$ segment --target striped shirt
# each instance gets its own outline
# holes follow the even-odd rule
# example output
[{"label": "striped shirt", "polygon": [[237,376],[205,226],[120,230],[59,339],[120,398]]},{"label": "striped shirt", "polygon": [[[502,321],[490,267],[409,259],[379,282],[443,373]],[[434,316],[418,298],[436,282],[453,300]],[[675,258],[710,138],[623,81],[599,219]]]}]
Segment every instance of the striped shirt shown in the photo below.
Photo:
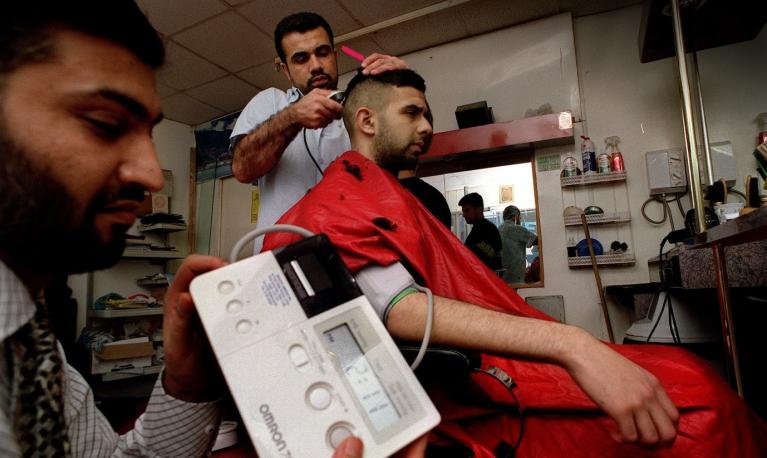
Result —
[{"label": "striped shirt", "polygon": [[[66,370],[63,375],[65,416],[73,456],[103,457],[174,456],[192,457],[206,455],[212,447],[216,437],[220,420],[220,408],[217,402],[209,403],[191,403],[178,400],[165,393],[162,386],[162,373],[158,378],[145,412],[136,421],[133,429],[124,435],[118,435],[101,412],[96,408],[93,392],[85,380],[74,368],[65,363]],[[21,456],[12,425],[15,400],[10,397],[13,373],[8,351],[8,339],[27,322],[32,319],[35,312],[35,305],[23,282],[0,260],[0,339],[2,346],[0,353],[0,457]],[[59,351],[63,358],[64,352],[59,344]]]}]

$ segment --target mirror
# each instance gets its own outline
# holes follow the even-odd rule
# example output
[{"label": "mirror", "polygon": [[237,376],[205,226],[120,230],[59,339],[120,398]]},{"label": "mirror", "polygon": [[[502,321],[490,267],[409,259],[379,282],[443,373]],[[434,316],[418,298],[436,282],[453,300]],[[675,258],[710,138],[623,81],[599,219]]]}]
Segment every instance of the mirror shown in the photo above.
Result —
[{"label": "mirror", "polygon": [[[464,218],[459,202],[463,196],[476,192],[482,196],[484,204],[483,217],[490,222],[499,230],[502,246],[501,254],[502,259],[501,268],[497,272],[509,285],[515,288],[540,287],[544,285],[543,279],[542,240],[540,236],[535,174],[534,168],[530,162],[531,156],[525,156],[523,162],[517,162],[522,158],[513,154],[504,166],[494,164],[490,167],[476,156],[464,165],[484,167],[467,170],[455,170],[456,163],[451,164],[451,171],[446,171],[432,162],[424,164],[418,171],[422,179],[436,188],[445,196],[452,214],[452,232],[464,243],[473,228]],[[504,220],[504,210],[511,206],[519,210],[518,220],[513,217],[515,212],[508,209]]]}]

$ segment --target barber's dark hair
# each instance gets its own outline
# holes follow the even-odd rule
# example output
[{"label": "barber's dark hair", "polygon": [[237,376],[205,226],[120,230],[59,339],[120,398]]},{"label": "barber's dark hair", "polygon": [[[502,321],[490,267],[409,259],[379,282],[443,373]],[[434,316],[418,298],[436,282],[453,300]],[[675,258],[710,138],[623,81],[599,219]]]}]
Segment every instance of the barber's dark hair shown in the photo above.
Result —
[{"label": "barber's dark hair", "polygon": [[0,76],[8,73],[25,64],[45,61],[53,56],[54,49],[50,39],[55,32],[62,30],[71,30],[99,37],[123,46],[132,52],[142,61],[154,69],[160,68],[165,61],[165,51],[160,37],[133,0],[51,0],[25,1],[11,1],[3,5],[3,11],[0,15]]},{"label": "barber's dark hair", "polygon": [[309,12],[300,12],[284,17],[277,25],[274,32],[274,38],[275,48],[279,57],[282,62],[286,62],[286,56],[282,44],[282,39],[286,34],[294,32],[304,33],[315,29],[321,27],[325,30],[329,37],[331,46],[334,46],[334,38],[332,30],[327,21],[321,16],[315,13]]},{"label": "barber's dark hair", "polygon": [[484,208],[484,202],[482,196],[478,193],[470,193],[463,196],[459,201],[459,206],[467,205],[476,208]]}]

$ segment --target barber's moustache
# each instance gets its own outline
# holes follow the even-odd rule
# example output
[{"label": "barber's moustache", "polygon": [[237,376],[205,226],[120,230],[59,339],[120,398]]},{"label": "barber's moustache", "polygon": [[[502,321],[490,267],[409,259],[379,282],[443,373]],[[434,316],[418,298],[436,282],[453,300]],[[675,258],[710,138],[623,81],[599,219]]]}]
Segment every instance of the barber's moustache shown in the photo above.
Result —
[{"label": "barber's moustache", "polygon": [[116,197],[115,195],[113,200],[128,200],[143,201],[146,190],[143,186],[137,185],[128,185],[121,188]]}]

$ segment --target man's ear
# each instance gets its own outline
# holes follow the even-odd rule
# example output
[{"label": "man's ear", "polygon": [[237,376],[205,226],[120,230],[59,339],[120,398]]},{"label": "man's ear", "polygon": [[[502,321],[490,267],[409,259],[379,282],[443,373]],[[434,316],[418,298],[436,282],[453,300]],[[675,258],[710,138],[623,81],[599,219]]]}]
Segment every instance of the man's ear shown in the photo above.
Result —
[{"label": "man's ear", "polygon": [[355,113],[354,122],[355,120],[355,128],[365,134],[371,136],[375,135],[376,131],[376,124],[377,120],[375,111],[367,107],[359,107]]},{"label": "man's ear", "polygon": [[291,84],[294,84],[287,65],[285,62],[283,62],[277,58],[275,60],[275,67],[277,71],[283,73],[287,79],[288,79]]}]

